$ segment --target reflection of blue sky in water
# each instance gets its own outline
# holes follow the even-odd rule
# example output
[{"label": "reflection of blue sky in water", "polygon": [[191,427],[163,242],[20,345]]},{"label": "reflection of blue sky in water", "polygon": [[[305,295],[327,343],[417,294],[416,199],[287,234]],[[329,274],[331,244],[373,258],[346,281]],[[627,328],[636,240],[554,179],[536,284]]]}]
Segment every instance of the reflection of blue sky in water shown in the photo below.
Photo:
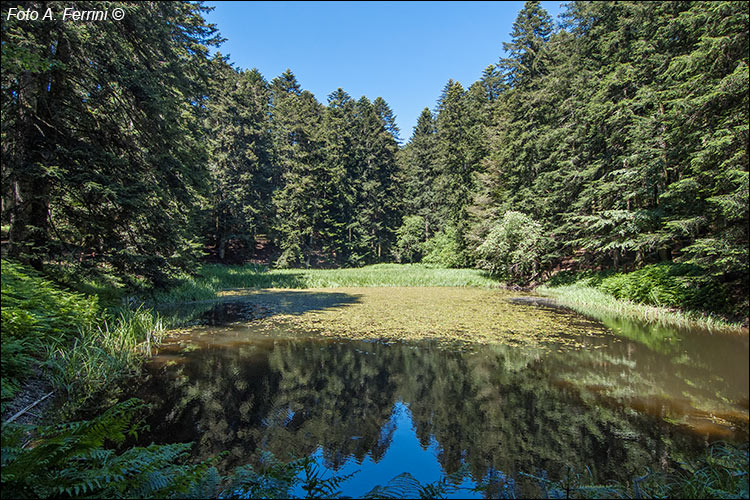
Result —
[{"label": "reflection of blue sky in water", "polygon": [[[360,471],[342,486],[344,496],[359,496],[407,471],[423,484],[431,484],[466,462],[477,479],[501,471],[515,480],[520,495],[539,495],[534,483],[519,474],[547,472],[550,478],[561,479],[568,466],[583,474],[591,466],[599,478],[627,481],[646,467],[666,467],[669,456],[694,457],[713,439],[747,442],[748,337],[708,335],[612,322],[603,335],[590,336],[576,332],[572,312],[550,326],[552,334],[577,338],[586,348],[522,346],[495,343],[469,348],[431,342],[379,342],[325,338],[282,321],[268,326],[265,321],[223,322],[247,311],[239,300],[208,318],[223,326],[203,326],[177,332],[148,364],[148,376],[135,394],[154,406],[147,420],[151,430],[139,436],[139,443],[194,442],[192,457],[204,459],[226,451],[217,466],[224,472],[246,463],[258,468],[261,452],[268,451],[282,461],[313,455],[323,473],[342,475]],[[300,310],[334,310],[354,295],[264,291],[261,295],[265,306],[297,299]],[[419,289],[409,313],[429,307],[431,320],[454,307],[454,293],[438,296],[442,309],[435,309],[435,296],[424,297]],[[391,304],[386,293],[380,305],[360,318],[374,323]],[[538,310],[517,304],[525,315]],[[487,304],[468,302],[477,312]],[[364,299],[348,309],[368,306]],[[249,316],[259,312],[248,304]],[[454,496],[463,497],[470,491],[462,490]],[[512,314],[497,321],[512,321]],[[206,312],[198,307],[196,317]]]},{"label": "reflection of blue sky in water", "polygon": [[[351,457],[335,472],[326,466],[322,448],[318,448],[312,456],[322,472],[322,478],[330,478],[332,474],[342,476],[359,471],[351,478],[340,485],[342,496],[360,498],[376,486],[384,486],[388,481],[406,471],[424,485],[438,480],[443,477],[443,471],[437,457],[440,451],[439,445],[432,436],[429,447],[424,449],[418,440],[410,410],[406,403],[399,401],[394,404],[391,417],[381,430],[381,439],[388,439],[388,434],[392,431],[390,444],[387,451],[379,462],[374,462],[369,453],[360,464],[355,457]],[[469,479],[465,479],[461,485],[462,489],[448,495],[448,498],[482,498],[481,494],[469,490],[477,484]],[[293,491],[294,495],[303,498],[306,492],[298,484]]]}]

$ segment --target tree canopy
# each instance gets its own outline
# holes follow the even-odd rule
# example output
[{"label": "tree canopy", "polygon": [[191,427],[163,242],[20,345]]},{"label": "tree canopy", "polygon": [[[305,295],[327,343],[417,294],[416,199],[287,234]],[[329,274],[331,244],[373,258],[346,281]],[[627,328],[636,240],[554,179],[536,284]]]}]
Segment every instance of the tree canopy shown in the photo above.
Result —
[{"label": "tree canopy", "polygon": [[635,269],[657,262],[681,262],[697,266],[740,299],[748,294],[748,6],[738,2],[570,2],[556,24],[538,2],[528,1],[519,13],[502,57],[469,86],[449,79],[433,110],[424,108],[409,140],[403,145],[394,113],[383,98],[354,97],[339,87],[321,104],[288,70],[269,81],[255,69],[238,69],[210,50],[223,40],[203,16],[207,8],[195,3],[125,3],[126,15],[122,23],[19,22],[12,17],[2,23],[2,217],[9,255],[40,269],[52,260],[102,268],[159,284],[207,254],[220,261],[243,249],[248,259],[265,245],[275,266],[358,266],[399,257],[409,260],[432,255],[429,261],[457,267],[500,262],[504,256],[485,254],[507,214],[516,212],[539,224],[545,250],[533,259],[538,279],[562,268]]}]

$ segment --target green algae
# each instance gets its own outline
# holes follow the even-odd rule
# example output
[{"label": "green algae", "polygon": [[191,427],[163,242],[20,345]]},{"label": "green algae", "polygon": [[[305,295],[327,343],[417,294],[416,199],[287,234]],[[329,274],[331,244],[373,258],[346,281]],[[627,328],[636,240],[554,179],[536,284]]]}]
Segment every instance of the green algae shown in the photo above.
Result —
[{"label": "green algae", "polygon": [[[743,387],[747,387],[747,347],[736,337],[714,336],[653,326],[645,327],[625,322],[591,320],[567,309],[557,308],[533,295],[503,290],[460,287],[391,287],[345,287],[310,289],[249,289],[226,292],[221,300],[191,304],[193,327],[174,331],[163,352],[184,354],[195,348],[246,349],[248,345],[264,345],[277,339],[341,342],[362,341],[379,345],[396,343],[417,346],[429,345],[470,354],[502,349],[506,371],[511,359],[517,359],[519,371],[541,362],[554,367],[551,378],[562,387],[575,387],[589,405],[611,404],[637,408],[642,412],[658,414],[678,425],[705,430],[710,434],[747,428],[747,411],[742,401]],[[168,363],[179,363],[181,358],[169,358]]]},{"label": "green algae", "polygon": [[501,290],[452,287],[359,287],[300,290],[279,289],[234,291],[230,294],[235,301],[240,294],[245,302],[269,312],[265,317],[254,321],[256,327],[275,332],[282,329],[356,340],[401,341],[430,340],[453,343],[507,344],[517,346],[562,345],[572,347],[590,347],[590,338],[607,334],[608,329],[599,323],[569,312],[514,303],[508,300],[520,294]]}]

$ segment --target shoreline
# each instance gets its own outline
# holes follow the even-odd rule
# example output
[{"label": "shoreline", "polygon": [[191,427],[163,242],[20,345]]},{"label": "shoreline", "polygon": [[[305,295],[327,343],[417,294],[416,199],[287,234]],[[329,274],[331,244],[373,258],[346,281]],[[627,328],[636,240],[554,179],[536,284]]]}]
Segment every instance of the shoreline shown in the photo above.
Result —
[{"label": "shoreline", "polygon": [[649,325],[672,327],[680,329],[698,329],[714,334],[748,335],[747,323],[731,322],[723,318],[715,316],[708,316],[697,313],[675,309],[637,303],[617,298],[593,287],[575,284],[553,287],[541,285],[533,291],[543,297],[554,299],[560,305],[572,309],[581,314],[595,316],[600,315],[640,322]]}]

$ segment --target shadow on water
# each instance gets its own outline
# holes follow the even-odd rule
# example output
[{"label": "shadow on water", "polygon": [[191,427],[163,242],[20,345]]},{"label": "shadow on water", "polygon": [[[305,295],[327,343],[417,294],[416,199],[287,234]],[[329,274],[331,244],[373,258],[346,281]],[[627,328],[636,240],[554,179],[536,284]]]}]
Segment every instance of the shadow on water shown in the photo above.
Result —
[{"label": "shadow on water", "polygon": [[[623,371],[584,351],[546,353],[501,345],[486,346],[473,352],[452,351],[421,343],[383,345],[375,342],[260,337],[251,342],[228,345],[221,342],[182,353],[180,362],[166,363],[157,356],[149,366],[150,377],[140,388],[140,396],[155,405],[148,422],[152,433],[141,436],[142,442],[194,442],[195,457],[206,458],[227,451],[220,466],[228,468],[245,463],[257,463],[261,450],[268,450],[281,459],[314,455],[320,464],[339,472],[361,471],[343,491],[355,497],[407,470],[426,483],[456,470],[467,462],[474,478],[484,477],[493,469],[512,475],[542,470],[559,479],[569,465],[580,471],[591,465],[595,477],[627,480],[648,467],[664,467],[674,453],[692,456],[703,450],[710,428],[695,431],[665,421],[662,401],[654,400],[599,398],[586,385],[612,369],[613,377]],[[717,437],[747,440],[747,431],[739,430]],[[664,358],[651,356],[646,365],[664,365]],[[565,383],[560,377],[570,370],[577,380]],[[530,488],[526,495],[539,494]]]},{"label": "shadow on water", "polygon": [[[269,450],[281,460],[312,455],[318,463],[341,474],[362,471],[343,486],[344,494],[356,497],[406,471],[426,484],[469,464],[474,479],[498,470],[513,477],[545,470],[551,479],[560,479],[568,467],[583,472],[588,465],[596,478],[626,481],[648,469],[664,469],[673,457],[695,457],[712,440],[748,441],[748,339],[705,335],[604,320],[610,332],[586,338],[586,348],[551,349],[538,345],[477,344],[462,351],[423,341],[385,343],[380,340],[349,340],[326,338],[280,321],[269,330],[253,318],[321,311],[363,316],[369,327],[383,320],[384,310],[373,306],[373,293],[391,310],[395,303],[413,317],[429,305],[432,319],[464,309],[476,329],[483,311],[500,309],[506,298],[480,303],[478,295],[460,296],[458,290],[444,295],[399,295],[399,289],[363,291],[260,290],[214,302],[187,305],[195,323],[205,325],[176,335],[147,366],[148,375],[136,395],[153,404],[148,433],[141,435],[139,444],[194,441],[193,454],[201,460],[227,451],[218,465],[226,469],[246,463],[257,465],[262,450]],[[550,329],[575,327],[574,313],[555,309]],[[540,493],[519,480],[522,494],[532,497]]]},{"label": "shadow on water", "polygon": [[313,311],[319,311],[351,305],[359,302],[359,296],[350,294],[337,292],[328,292],[324,293],[304,290],[260,290],[256,291],[246,291],[244,295],[226,297],[219,300],[185,304],[165,308],[160,311],[170,325],[196,325],[219,326],[265,318],[279,314],[298,315]]}]

